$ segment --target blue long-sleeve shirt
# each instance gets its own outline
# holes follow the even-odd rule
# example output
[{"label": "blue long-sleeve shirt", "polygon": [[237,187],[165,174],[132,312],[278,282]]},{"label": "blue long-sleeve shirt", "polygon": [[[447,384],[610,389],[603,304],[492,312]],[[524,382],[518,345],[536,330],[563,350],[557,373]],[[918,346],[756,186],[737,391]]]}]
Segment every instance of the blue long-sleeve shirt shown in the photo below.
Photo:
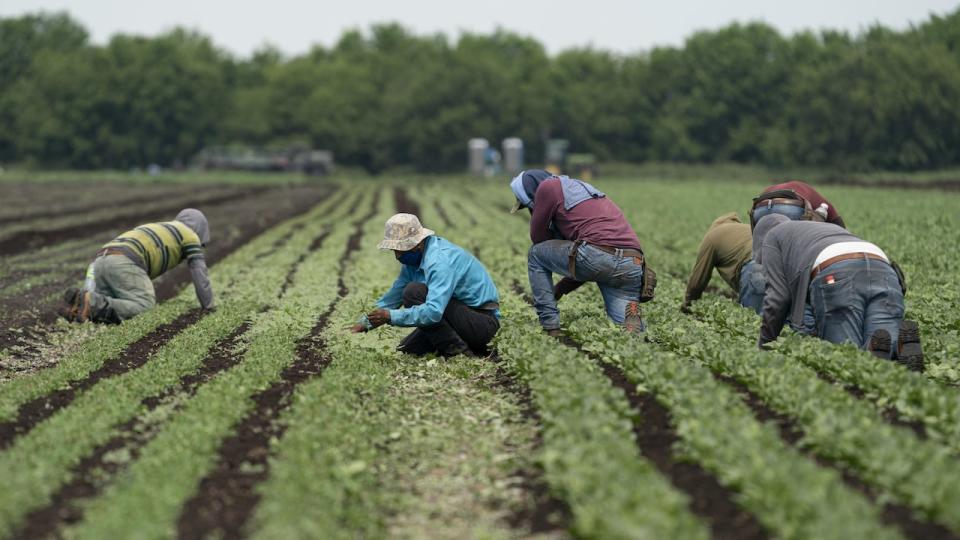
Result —
[{"label": "blue long-sleeve shirt", "polygon": [[[462,248],[438,236],[431,236],[426,240],[424,256],[418,269],[403,264],[400,274],[390,289],[377,301],[377,307],[390,310],[390,324],[397,326],[417,327],[431,325],[440,321],[451,298],[455,298],[468,306],[477,308],[499,302],[497,289],[482,263]],[[428,289],[425,304],[401,309],[403,289],[411,282],[424,283]],[[499,319],[499,310],[494,313]]]}]

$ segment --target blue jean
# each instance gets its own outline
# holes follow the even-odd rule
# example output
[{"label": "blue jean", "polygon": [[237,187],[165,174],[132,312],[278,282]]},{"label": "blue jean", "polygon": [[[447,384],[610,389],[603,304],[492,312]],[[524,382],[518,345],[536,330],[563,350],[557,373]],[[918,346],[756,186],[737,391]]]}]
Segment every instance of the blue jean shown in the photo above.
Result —
[{"label": "blue jean", "polygon": [[741,268],[739,278],[740,287],[739,294],[739,305],[752,309],[758,314],[761,312],[765,289],[766,282],[762,267],[751,260],[745,263]]},{"label": "blue jean", "polygon": [[797,221],[801,219],[804,213],[804,207],[785,204],[774,204],[769,206],[764,205],[753,209],[753,223],[758,223],[761,218],[771,214],[780,214],[785,216],[792,220]]},{"label": "blue jean", "polygon": [[898,278],[891,266],[883,262],[864,258],[838,262],[821,271],[810,285],[810,297],[816,321],[816,335],[822,339],[835,343],[851,342],[862,348],[866,348],[873,333],[879,329],[887,329],[892,339],[892,350],[896,351],[899,327],[904,315],[904,300]]},{"label": "blue jean", "polygon": [[596,282],[603,298],[607,316],[617,324],[624,324],[626,305],[639,299],[643,275],[643,266],[636,263],[633,257],[613,255],[586,244],[580,246],[576,257],[575,276],[569,275],[568,257],[574,243],[566,240],[549,240],[531,246],[528,255],[528,274],[533,294],[534,305],[542,327],[547,330],[560,328],[559,311],[554,297],[552,273],[584,282]]}]

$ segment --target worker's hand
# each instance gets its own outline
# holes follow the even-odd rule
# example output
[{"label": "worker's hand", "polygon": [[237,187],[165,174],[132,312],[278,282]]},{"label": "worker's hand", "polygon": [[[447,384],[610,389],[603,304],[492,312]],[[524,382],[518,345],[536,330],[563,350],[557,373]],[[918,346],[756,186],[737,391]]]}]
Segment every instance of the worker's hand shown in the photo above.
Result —
[{"label": "worker's hand", "polygon": [[553,286],[553,293],[555,300],[555,301],[559,301],[564,294],[564,292],[560,287],[560,283],[557,284]]},{"label": "worker's hand", "polygon": [[385,309],[375,309],[366,315],[372,326],[375,328],[389,323],[391,319],[389,311]]},{"label": "worker's hand", "polygon": [[573,279],[564,277],[556,284],[553,289],[555,300],[559,300],[563,296],[572,292],[584,284],[584,282],[577,281]]},{"label": "worker's hand", "polygon": [[362,324],[358,323],[354,325],[353,325],[350,330],[353,333],[360,333],[367,332],[365,328]]}]

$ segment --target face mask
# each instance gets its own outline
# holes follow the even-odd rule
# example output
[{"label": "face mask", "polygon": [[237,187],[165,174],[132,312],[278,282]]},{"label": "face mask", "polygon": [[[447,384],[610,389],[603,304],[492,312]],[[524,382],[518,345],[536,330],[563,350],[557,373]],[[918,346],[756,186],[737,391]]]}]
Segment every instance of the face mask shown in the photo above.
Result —
[{"label": "face mask", "polygon": [[421,263],[423,254],[422,251],[410,251],[402,253],[397,257],[398,261],[405,265],[413,267],[419,267],[420,263]]}]

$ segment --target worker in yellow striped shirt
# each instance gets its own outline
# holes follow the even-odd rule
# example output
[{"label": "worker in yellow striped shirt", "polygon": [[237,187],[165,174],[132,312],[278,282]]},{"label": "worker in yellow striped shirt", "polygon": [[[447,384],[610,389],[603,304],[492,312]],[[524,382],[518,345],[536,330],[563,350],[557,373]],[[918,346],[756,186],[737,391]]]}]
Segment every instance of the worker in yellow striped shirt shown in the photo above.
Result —
[{"label": "worker in yellow striped shirt", "polygon": [[119,323],[152,308],[157,302],[152,280],[186,260],[189,267],[197,296],[203,309],[213,309],[214,299],[204,255],[204,247],[209,240],[209,227],[206,217],[197,209],[185,209],[180,212],[173,221],[144,224],[120,235],[103,246],[88,269],[87,278],[83,289],[73,288],[67,290],[64,296],[65,305],[60,310],[60,315],[72,322],[86,322]]}]

